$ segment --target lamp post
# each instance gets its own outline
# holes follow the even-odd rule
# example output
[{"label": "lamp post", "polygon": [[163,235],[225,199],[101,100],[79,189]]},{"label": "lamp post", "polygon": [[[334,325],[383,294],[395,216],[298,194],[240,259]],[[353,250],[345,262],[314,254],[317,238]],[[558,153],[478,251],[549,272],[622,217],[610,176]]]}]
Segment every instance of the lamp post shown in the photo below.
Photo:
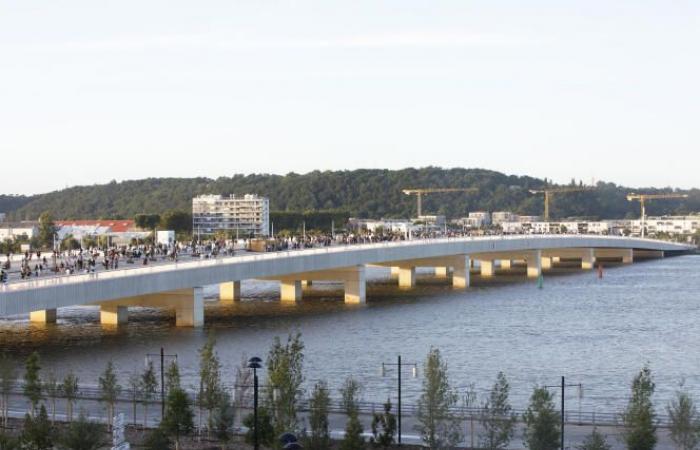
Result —
[{"label": "lamp post", "polygon": [[247,367],[253,369],[254,405],[254,427],[253,431],[254,437],[254,450],[259,450],[258,429],[258,384],[257,369],[262,368],[262,360],[258,357],[253,357],[249,359]]},{"label": "lamp post", "polygon": [[385,377],[386,366],[397,366],[397,382],[398,388],[397,411],[397,444],[401,446],[402,430],[401,424],[402,420],[401,396],[402,390],[402,367],[407,366],[412,366],[412,375],[415,379],[417,376],[417,363],[402,363],[401,355],[397,355],[397,363],[382,363],[381,370],[381,375]]},{"label": "lamp post", "polygon": [[[561,376],[561,385],[542,386],[548,389],[557,388],[561,389],[561,426],[561,450],[564,450],[564,445],[565,436],[564,432],[565,420],[565,387],[578,387],[581,394],[582,392],[583,386],[581,383],[575,384],[565,384],[565,376]],[[581,395],[579,393],[579,398]]]},{"label": "lamp post", "polygon": [[177,361],[177,354],[165,354],[162,346],[159,354],[152,354],[148,353],[146,356],[146,365],[150,357],[160,357],[160,368],[161,402],[161,420],[163,419],[165,410],[165,390],[164,367],[164,362],[166,357],[173,358]]}]

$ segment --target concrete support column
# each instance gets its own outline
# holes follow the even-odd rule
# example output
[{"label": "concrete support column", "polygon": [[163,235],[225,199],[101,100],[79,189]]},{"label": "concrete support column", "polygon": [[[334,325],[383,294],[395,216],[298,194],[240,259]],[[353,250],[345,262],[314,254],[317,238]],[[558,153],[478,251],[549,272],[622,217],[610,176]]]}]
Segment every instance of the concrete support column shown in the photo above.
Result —
[{"label": "concrete support column", "polygon": [[479,260],[480,270],[481,276],[486,277],[494,276],[495,274],[494,261],[492,260]]},{"label": "concrete support column", "polygon": [[544,269],[550,269],[554,266],[553,265],[552,257],[546,257],[542,256],[541,259],[541,268]]},{"label": "concrete support column", "polygon": [[102,325],[120,325],[128,323],[128,307],[124,306],[107,304],[102,304],[104,305],[100,305],[100,321]]},{"label": "concrete support column", "polygon": [[471,258],[467,255],[462,258],[461,257],[455,261],[454,265],[453,278],[453,288],[466,288],[470,286],[470,274]]},{"label": "concrete support column", "polygon": [[176,301],[176,326],[181,327],[199,327],[203,326],[204,320],[204,310],[203,287],[196,287],[191,289],[191,295],[179,295]]},{"label": "concrete support column", "polygon": [[633,263],[634,260],[633,249],[626,249],[622,250],[622,263],[625,264],[629,264]]},{"label": "concrete support column", "polygon": [[527,276],[531,278],[536,278],[540,276],[542,272],[541,261],[541,251],[539,250],[529,252],[526,259],[527,265]]},{"label": "concrete support column", "polygon": [[348,272],[344,280],[344,299],[345,303],[354,304],[362,304],[366,303],[366,272],[364,266],[358,266],[356,270]]},{"label": "concrete support column", "polygon": [[241,296],[241,286],[240,281],[231,281],[233,282],[221,283],[219,286],[219,297],[221,301],[236,301],[240,300]]},{"label": "concrete support column", "polygon": [[587,270],[593,269],[595,264],[595,257],[593,249],[584,249],[581,259],[582,260],[581,267],[582,269]]},{"label": "concrete support column", "polygon": [[302,296],[302,291],[301,280],[284,280],[280,282],[280,297],[281,301],[290,301],[295,302],[301,300]]},{"label": "concrete support column", "polygon": [[398,278],[399,277],[400,269],[398,266],[392,266],[391,269],[391,276],[394,277]]},{"label": "concrete support column", "polygon": [[30,321],[36,323],[56,323],[57,319],[57,309],[45,309],[47,310],[32,311],[30,314]]},{"label": "concrete support column", "polygon": [[411,266],[403,266],[399,268],[399,287],[406,288],[410,288],[415,286],[415,267]]},{"label": "concrete support column", "polygon": [[500,262],[500,267],[503,269],[511,269],[512,265],[512,261],[509,259],[501,259]]},{"label": "concrete support column", "polygon": [[312,286],[313,283],[312,280],[301,280],[301,283],[302,287],[308,287]]},{"label": "concrete support column", "polygon": [[448,269],[450,269],[446,266],[437,266],[439,267],[435,267],[435,274],[436,278],[447,278],[448,276]]}]

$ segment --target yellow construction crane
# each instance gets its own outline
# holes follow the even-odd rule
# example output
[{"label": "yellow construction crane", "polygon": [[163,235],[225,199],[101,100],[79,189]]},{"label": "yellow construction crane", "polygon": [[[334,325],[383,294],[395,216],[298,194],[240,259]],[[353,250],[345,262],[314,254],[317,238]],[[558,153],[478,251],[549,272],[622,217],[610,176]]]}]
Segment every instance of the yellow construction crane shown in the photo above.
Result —
[{"label": "yellow construction crane", "polygon": [[689,196],[686,194],[676,194],[672,193],[666,194],[640,194],[632,193],[627,195],[627,201],[639,201],[641,208],[641,237],[643,238],[645,235],[645,224],[646,218],[645,201],[659,199],[667,199],[686,198]]},{"label": "yellow construction crane", "polygon": [[529,192],[532,194],[544,194],[544,220],[548,222],[550,217],[549,212],[549,205],[552,194],[559,193],[565,193],[585,191],[593,190],[596,188],[593,186],[578,186],[576,187],[548,188],[537,190],[530,190]]},{"label": "yellow construction crane", "polygon": [[402,192],[407,195],[417,195],[417,213],[418,217],[422,216],[422,195],[427,194],[435,193],[456,192],[475,192],[479,190],[476,188],[427,188],[423,189],[404,189]]}]

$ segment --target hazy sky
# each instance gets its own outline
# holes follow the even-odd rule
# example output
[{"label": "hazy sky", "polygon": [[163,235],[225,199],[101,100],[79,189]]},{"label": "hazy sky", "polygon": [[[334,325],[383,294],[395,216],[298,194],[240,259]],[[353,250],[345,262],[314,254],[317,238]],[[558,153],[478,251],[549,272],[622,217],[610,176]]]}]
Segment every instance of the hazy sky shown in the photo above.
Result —
[{"label": "hazy sky", "polygon": [[175,1],[50,1],[0,0],[0,193],[36,193],[74,185],[153,176],[216,176],[255,172],[307,172],[313,170],[420,166],[477,167],[567,181],[571,178],[605,180],[631,185],[700,187],[700,2],[696,0],[467,1],[411,0],[282,1],[278,0]]}]

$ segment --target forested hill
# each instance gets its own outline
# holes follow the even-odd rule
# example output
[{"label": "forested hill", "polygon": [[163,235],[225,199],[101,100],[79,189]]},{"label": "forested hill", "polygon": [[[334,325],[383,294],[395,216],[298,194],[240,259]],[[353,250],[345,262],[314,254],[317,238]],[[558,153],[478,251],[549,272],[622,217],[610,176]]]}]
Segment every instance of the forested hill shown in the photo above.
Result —
[{"label": "forested hill", "polygon": [[[7,211],[12,219],[35,219],[44,211],[51,211],[57,219],[96,218],[130,218],[139,213],[160,213],[172,209],[190,210],[192,196],[208,193],[236,194],[255,193],[270,197],[271,211],[343,211],[355,217],[407,217],[415,215],[415,197],[403,195],[402,188],[477,187],[479,193],[442,193],[423,196],[423,210],[425,214],[444,214],[450,217],[458,217],[475,210],[507,210],[525,214],[541,214],[543,209],[542,195],[531,195],[528,190],[543,187],[545,180],[524,176],[510,176],[497,172],[478,169],[446,169],[429,167],[418,169],[390,170],[316,171],[301,175],[292,173],[283,176],[265,174],[237,175],[215,179],[201,178],[155,178],[76,187],[30,197],[0,196],[0,212]],[[626,188],[607,183],[599,183],[596,191],[555,196],[551,208],[552,217],[583,216],[605,218],[637,217],[640,205],[626,201],[625,195],[630,191],[661,192],[656,190]],[[649,214],[685,213],[700,210],[700,190],[694,189],[687,201],[674,200],[651,202],[648,208]]]}]

